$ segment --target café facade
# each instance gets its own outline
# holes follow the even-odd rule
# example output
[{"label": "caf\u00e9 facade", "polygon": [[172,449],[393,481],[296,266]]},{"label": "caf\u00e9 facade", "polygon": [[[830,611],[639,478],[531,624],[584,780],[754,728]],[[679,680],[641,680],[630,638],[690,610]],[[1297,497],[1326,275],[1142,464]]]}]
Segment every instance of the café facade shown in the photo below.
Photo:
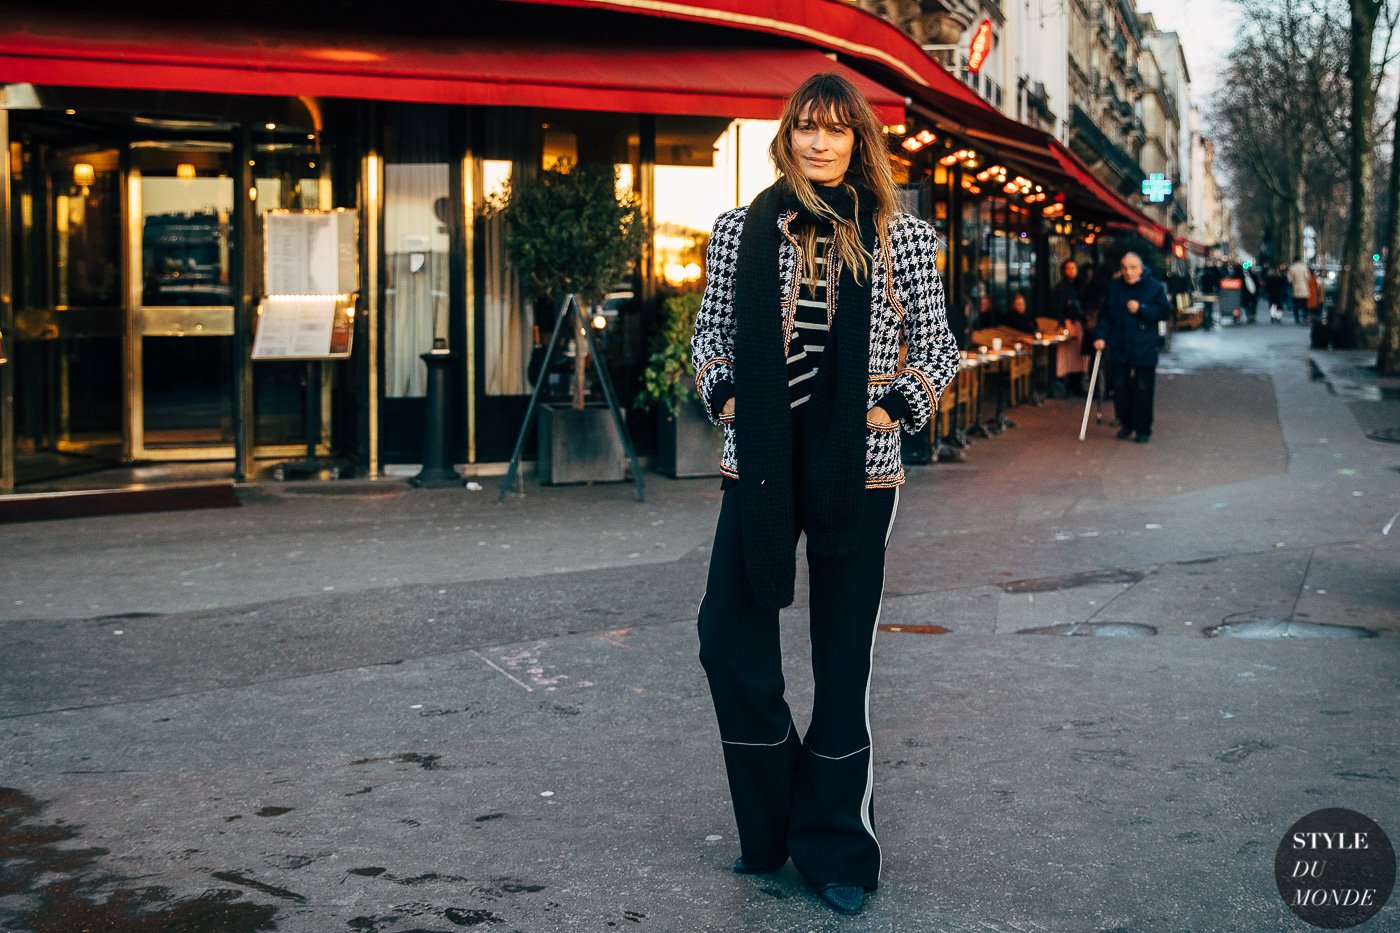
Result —
[{"label": "caf\u00e9 facade", "polygon": [[[940,254],[952,308],[1007,302],[1014,291],[1043,303],[1061,258],[1092,256],[1104,237],[1127,229],[1169,250],[1183,246],[1100,182],[1054,139],[996,113],[890,24],[845,3],[481,0],[467,17],[444,5],[392,23],[363,5],[251,5],[225,17],[157,3],[129,13],[113,7],[17,6],[0,29],[0,426],[0,493],[24,493],[66,475],[91,476],[132,464],[189,464],[242,481],[313,452],[360,476],[411,472],[423,457],[427,373],[423,353],[448,350],[446,439],[452,460],[471,473],[491,473],[510,457],[535,380],[550,378],[538,350],[551,331],[553,308],[528,299],[506,259],[503,221],[490,209],[504,187],[563,161],[613,165],[620,188],[636,196],[652,235],[629,276],[610,292],[600,337],[617,392],[629,409],[665,296],[703,288],[705,242],[715,215],[748,200],[774,178],[766,152],[784,96],[814,71],[840,71],[861,86],[886,124],[892,162],[907,208],[934,222],[947,246]],[[338,261],[325,280],[279,278],[274,266],[316,253],[280,236],[269,217],[341,215]],[[295,325],[280,346],[265,323],[293,306],[333,308],[328,351],[294,351]],[[654,414],[629,410],[628,425],[641,455],[655,448]]]}]

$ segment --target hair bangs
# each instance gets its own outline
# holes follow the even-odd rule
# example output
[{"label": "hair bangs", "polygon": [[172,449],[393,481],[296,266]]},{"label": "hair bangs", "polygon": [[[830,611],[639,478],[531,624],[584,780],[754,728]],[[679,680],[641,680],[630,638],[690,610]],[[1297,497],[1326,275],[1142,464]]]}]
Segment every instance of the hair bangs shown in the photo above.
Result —
[{"label": "hair bangs", "polygon": [[799,101],[795,111],[799,117],[806,111],[809,120],[824,129],[830,130],[838,126],[849,127],[855,125],[850,101],[835,89],[818,86],[811,88],[811,93]]}]

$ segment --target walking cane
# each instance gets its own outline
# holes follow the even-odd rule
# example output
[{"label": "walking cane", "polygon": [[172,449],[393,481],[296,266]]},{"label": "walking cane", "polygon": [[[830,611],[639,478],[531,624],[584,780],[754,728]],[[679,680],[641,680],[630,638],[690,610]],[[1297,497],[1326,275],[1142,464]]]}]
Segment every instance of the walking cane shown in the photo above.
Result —
[{"label": "walking cane", "polygon": [[1096,350],[1086,402],[1084,413],[1079,434],[1079,441],[1085,440],[1090,409],[1093,404],[1095,388],[1097,384],[1097,377],[1099,372],[1102,350]]},{"label": "walking cane", "polygon": [[1095,416],[1096,424],[1102,424],[1103,420],[1103,413],[1102,408],[1106,392],[1104,383],[1099,383],[1095,408]]}]

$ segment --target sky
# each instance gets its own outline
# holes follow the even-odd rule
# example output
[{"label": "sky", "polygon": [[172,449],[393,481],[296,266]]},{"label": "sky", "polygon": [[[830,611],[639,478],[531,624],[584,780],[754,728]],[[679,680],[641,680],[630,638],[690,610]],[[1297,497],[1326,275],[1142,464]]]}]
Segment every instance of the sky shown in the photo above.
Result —
[{"label": "sky", "polygon": [[1239,6],[1229,0],[1138,0],[1138,12],[1151,12],[1160,30],[1175,31],[1180,35],[1191,76],[1191,95],[1193,103],[1202,108],[1208,98],[1218,87],[1216,77],[1227,53],[1233,45],[1240,18]]}]

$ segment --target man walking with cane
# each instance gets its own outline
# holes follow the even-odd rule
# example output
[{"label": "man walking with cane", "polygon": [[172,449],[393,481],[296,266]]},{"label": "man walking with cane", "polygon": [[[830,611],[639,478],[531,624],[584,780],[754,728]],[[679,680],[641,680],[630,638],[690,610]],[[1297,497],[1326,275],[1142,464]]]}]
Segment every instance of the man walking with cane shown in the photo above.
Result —
[{"label": "man walking with cane", "polygon": [[1102,350],[1107,346],[1113,367],[1115,409],[1120,427],[1116,437],[1125,441],[1135,434],[1137,443],[1148,443],[1152,433],[1155,375],[1159,350],[1158,322],[1167,320],[1170,310],[1164,286],[1146,270],[1140,256],[1129,251],[1120,261],[1120,273],[1108,286],[1096,327],[1095,349]]}]

